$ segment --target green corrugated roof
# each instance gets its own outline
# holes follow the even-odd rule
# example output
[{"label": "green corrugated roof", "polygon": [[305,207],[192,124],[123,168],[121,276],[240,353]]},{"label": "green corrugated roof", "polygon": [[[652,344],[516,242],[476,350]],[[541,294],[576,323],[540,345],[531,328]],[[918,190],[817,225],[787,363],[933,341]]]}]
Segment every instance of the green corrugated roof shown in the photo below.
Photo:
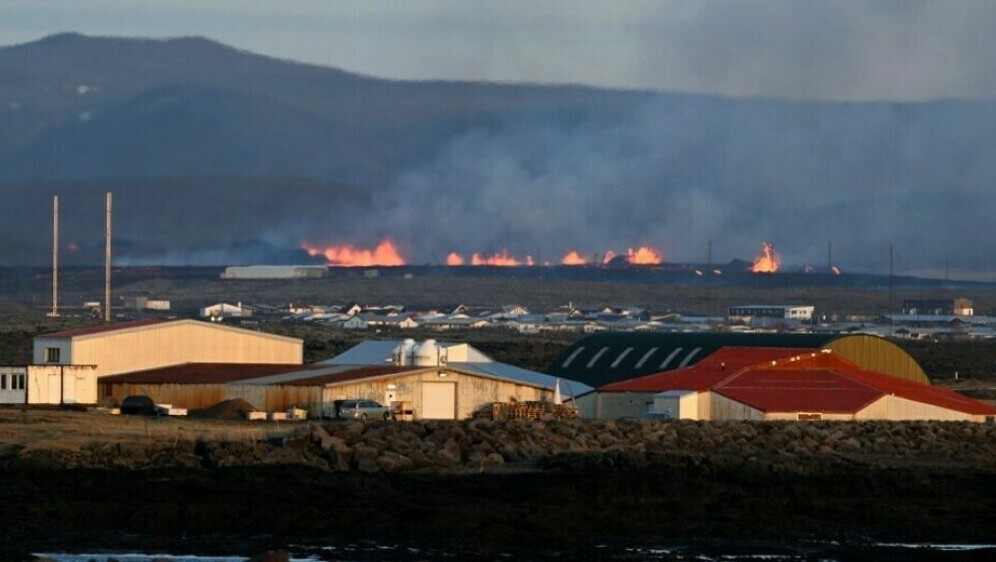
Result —
[{"label": "green corrugated roof", "polygon": [[547,372],[553,376],[579,381],[593,387],[599,387],[609,383],[688,366],[694,364],[720,348],[729,346],[752,347],[819,348],[840,337],[840,334],[715,333],[660,333],[602,332],[585,337],[569,347],[548,367]]}]

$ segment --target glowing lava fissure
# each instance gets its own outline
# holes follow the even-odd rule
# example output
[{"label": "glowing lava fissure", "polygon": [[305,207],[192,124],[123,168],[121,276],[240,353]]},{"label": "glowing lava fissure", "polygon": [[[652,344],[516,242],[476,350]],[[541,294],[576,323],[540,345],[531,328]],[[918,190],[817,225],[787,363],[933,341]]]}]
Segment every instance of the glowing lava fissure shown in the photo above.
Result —
[{"label": "glowing lava fissure", "polygon": [[402,266],[407,264],[394,243],[390,240],[384,240],[373,249],[361,249],[349,244],[320,248],[306,244],[302,245],[311,257],[323,256],[330,266],[343,267],[370,266]]},{"label": "glowing lava fissure", "polygon": [[[372,249],[361,248],[351,244],[334,245],[321,247],[306,243],[302,243],[302,248],[311,256],[325,258],[330,267],[406,266],[407,261],[392,240],[385,239]],[[618,259],[632,265],[659,265],[664,262],[660,252],[650,246],[641,246],[634,249],[630,247],[625,255],[618,255],[611,250],[605,252],[600,263],[596,255],[591,261],[575,250],[569,251],[559,262],[563,265],[587,265],[591,263],[609,264]],[[528,266],[536,266],[537,262],[532,256],[518,257],[510,254],[506,249],[492,254],[474,253],[468,259],[456,251],[448,253],[445,260],[446,266],[500,266],[505,267]]]},{"label": "glowing lava fissure", "polygon": [[748,269],[755,273],[774,273],[778,271],[781,265],[781,258],[770,243],[764,242],[762,245],[762,253],[756,256],[752,266]]}]

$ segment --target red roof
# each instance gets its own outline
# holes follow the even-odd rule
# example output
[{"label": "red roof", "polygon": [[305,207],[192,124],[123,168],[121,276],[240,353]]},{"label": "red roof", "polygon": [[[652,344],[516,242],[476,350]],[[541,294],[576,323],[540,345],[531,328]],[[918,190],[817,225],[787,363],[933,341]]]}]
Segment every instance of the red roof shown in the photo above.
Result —
[{"label": "red roof", "polygon": [[272,383],[300,386],[332,384],[401,373],[423,369],[423,367],[401,366],[360,366],[344,371],[308,376],[310,371],[319,372],[330,369],[328,365],[314,364],[305,365],[297,364],[261,364],[215,363],[189,363],[185,364],[127,373],[99,378],[101,383],[160,384],[224,384],[277,375],[296,373],[302,377]]},{"label": "red roof", "polygon": [[818,353],[818,350],[793,348],[751,347],[724,347],[717,350],[690,367],[658,373],[605,385],[599,388],[599,392],[660,392],[670,390],[705,390],[736,373],[743,368],[789,357]]},{"label": "red roof", "polygon": [[715,352],[695,365],[684,369],[646,376],[603,386],[598,391],[661,392],[671,390],[712,391],[763,412],[805,412],[856,413],[881,397],[889,394],[910,400],[973,415],[996,415],[996,408],[950,390],[863,369],[835,353],[827,353],[810,349],[725,347]]},{"label": "red roof", "polygon": [[174,321],[167,319],[154,318],[139,320],[105,324],[41,335],[41,337],[54,338],[70,338],[80,336],[123,330]]},{"label": "red roof", "polygon": [[748,369],[711,389],[717,393],[758,410],[766,412],[808,412],[853,413],[862,409],[882,396],[883,392],[873,387],[850,379],[835,371],[819,368],[777,369]]},{"label": "red roof", "polygon": [[318,367],[312,365],[290,364],[257,364],[221,363],[189,363],[185,364],[127,373],[99,378],[100,383],[161,384],[166,383],[189,384],[221,384],[271,375],[313,369]]},{"label": "red roof", "polygon": [[862,382],[873,385],[885,392],[910,400],[933,405],[974,415],[996,415],[996,409],[983,402],[978,401],[946,388],[923,384],[878,373],[866,371],[844,372],[843,375]]}]

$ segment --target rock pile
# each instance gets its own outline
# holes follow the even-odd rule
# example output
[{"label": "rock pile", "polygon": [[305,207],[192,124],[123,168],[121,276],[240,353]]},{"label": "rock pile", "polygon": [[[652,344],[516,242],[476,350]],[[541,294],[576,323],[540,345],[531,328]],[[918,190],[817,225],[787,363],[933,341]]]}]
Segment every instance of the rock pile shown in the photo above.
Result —
[{"label": "rock pile", "polygon": [[955,422],[726,422],[604,420],[511,420],[501,421],[341,422],[301,424],[288,431],[239,441],[202,440],[167,443],[91,444],[78,451],[0,450],[0,466],[126,469],[177,467],[204,469],[258,465],[304,465],[335,472],[388,473],[411,471],[431,471],[459,473],[541,469],[575,471],[612,468],[639,468],[654,465],[697,471],[745,470],[782,471],[804,474],[828,472],[843,465],[865,465],[879,467],[928,466],[996,470],[996,425]]}]

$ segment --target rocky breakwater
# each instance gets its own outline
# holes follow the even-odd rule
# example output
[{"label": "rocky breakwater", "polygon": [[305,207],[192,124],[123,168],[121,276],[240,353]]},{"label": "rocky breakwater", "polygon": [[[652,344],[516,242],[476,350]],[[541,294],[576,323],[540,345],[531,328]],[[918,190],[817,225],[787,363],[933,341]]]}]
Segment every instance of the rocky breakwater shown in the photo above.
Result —
[{"label": "rocky breakwater", "polygon": [[500,549],[615,543],[630,544],[703,537],[727,540],[784,539],[991,542],[996,503],[996,425],[951,422],[722,422],[602,420],[460,421],[303,423],[234,433],[229,438],[187,437],[177,430],[173,439],[129,440],[103,439],[71,446],[46,447],[0,444],[0,473],[8,484],[0,489],[0,517],[21,523],[6,539],[20,545],[52,544],[54,528],[65,545],[121,543],[123,535],[166,545],[177,537],[213,545],[221,538],[258,548],[305,542],[373,540],[427,545]]},{"label": "rocky breakwater", "polygon": [[750,467],[806,473],[842,465],[864,464],[881,467],[924,466],[995,468],[996,464],[996,425],[923,422],[823,422],[793,423],[654,421],[509,420],[500,422],[477,420],[466,422],[451,422],[312,424],[300,427],[277,443],[281,446],[309,450],[335,471],[386,472],[429,470],[476,472],[517,469],[576,470],[630,469],[658,465],[697,469]]},{"label": "rocky breakwater", "polygon": [[0,467],[59,469],[149,469],[175,467],[199,470],[266,465],[302,465],[332,472],[391,473],[415,471],[466,473],[548,470],[629,469],[661,464],[689,470],[751,468],[805,473],[857,464],[887,468],[922,466],[996,469],[996,425],[959,422],[714,422],[612,420],[477,420],[459,421],[307,423],[233,439],[178,438],[167,441],[93,442],[73,448],[37,448],[0,445]]}]

